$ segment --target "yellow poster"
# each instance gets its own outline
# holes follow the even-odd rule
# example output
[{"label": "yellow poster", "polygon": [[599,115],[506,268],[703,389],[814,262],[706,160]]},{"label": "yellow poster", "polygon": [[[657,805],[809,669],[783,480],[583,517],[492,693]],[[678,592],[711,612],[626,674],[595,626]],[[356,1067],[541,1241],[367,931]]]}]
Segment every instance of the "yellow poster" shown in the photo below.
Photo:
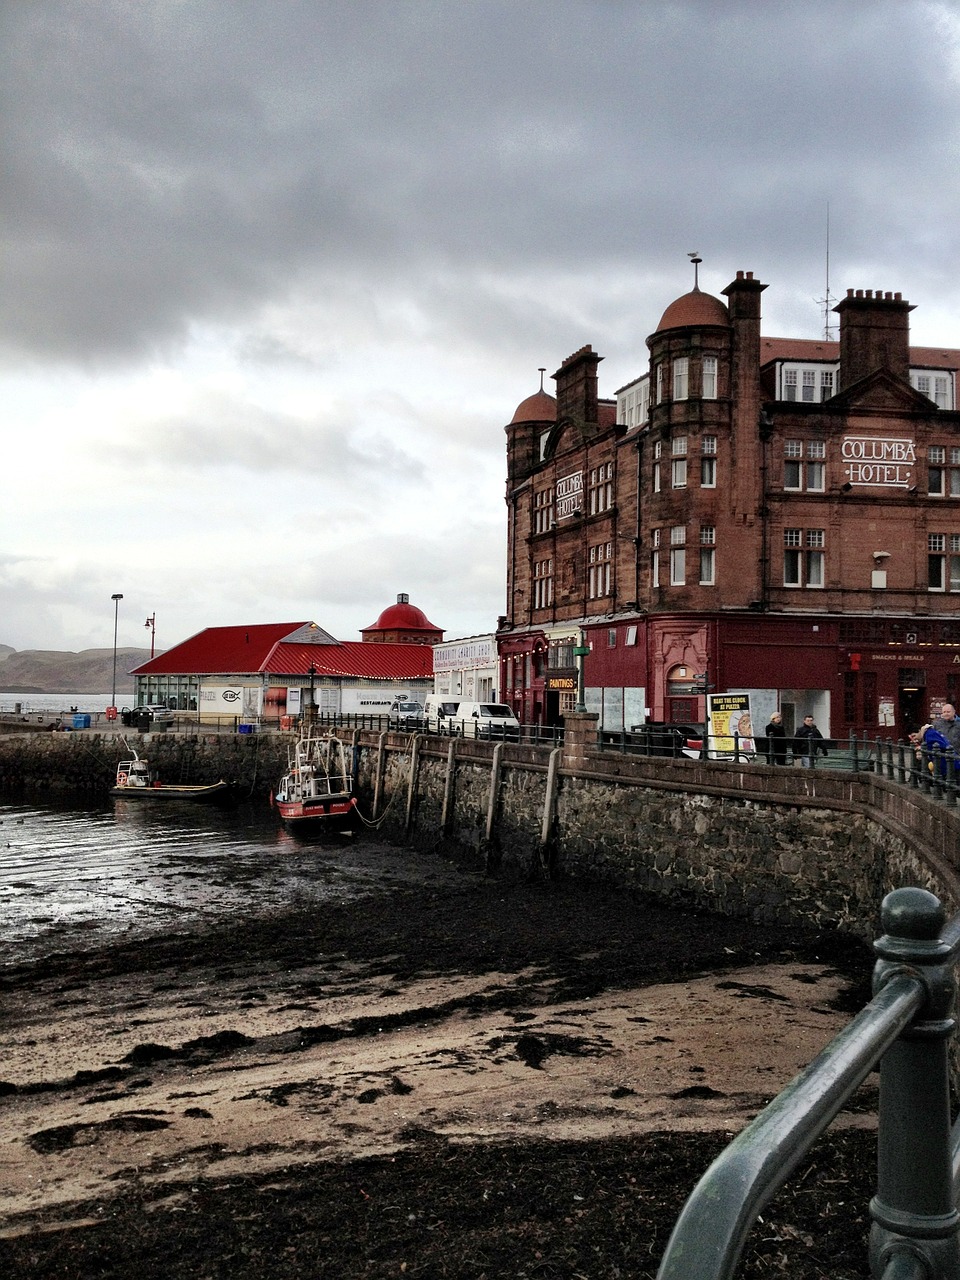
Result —
[{"label": "yellow poster", "polygon": [[710,750],[722,753],[733,753],[736,744],[738,750],[753,752],[755,748],[749,698],[749,694],[712,694],[708,696]]}]

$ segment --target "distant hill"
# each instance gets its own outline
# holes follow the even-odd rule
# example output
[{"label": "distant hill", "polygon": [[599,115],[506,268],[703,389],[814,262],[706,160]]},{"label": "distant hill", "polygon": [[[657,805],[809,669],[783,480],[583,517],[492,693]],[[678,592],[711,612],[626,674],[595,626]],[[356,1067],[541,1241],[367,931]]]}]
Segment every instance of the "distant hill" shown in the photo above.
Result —
[{"label": "distant hill", "polygon": [[[90,649],[78,652],[33,650],[19,651],[0,644],[0,693],[36,693],[107,692],[113,688],[113,649]],[[150,658],[149,649],[133,648],[117,648],[116,687],[118,692],[131,693],[135,682],[128,672]]]}]

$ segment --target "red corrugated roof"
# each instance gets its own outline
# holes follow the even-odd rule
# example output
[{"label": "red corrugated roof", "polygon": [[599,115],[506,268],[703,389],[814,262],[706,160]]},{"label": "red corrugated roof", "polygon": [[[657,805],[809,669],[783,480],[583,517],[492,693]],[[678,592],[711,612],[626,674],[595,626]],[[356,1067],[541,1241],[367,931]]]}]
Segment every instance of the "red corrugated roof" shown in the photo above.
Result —
[{"label": "red corrugated roof", "polygon": [[353,641],[327,645],[278,643],[261,669],[277,675],[308,676],[311,664],[315,665],[317,677],[325,676],[388,680],[392,681],[433,677],[433,652],[430,645],[393,643],[368,643]]},{"label": "red corrugated roof", "polygon": [[264,662],[280,640],[297,632],[300,628],[312,626],[308,621],[271,624],[208,628],[169,650],[134,669],[135,675],[168,674],[226,674],[255,672],[260,670]]}]

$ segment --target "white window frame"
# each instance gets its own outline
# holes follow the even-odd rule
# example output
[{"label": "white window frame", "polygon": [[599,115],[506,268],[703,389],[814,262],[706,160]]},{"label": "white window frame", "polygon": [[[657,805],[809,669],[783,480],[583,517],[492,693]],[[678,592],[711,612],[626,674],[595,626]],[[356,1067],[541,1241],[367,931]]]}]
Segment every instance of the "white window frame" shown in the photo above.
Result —
[{"label": "white window frame", "polygon": [[678,401],[686,401],[689,397],[689,357],[678,357],[673,360],[672,373],[672,382],[673,400]]},{"label": "white window frame", "polygon": [[707,354],[702,357],[702,383],[701,398],[711,400],[718,399],[718,361],[716,356]]}]

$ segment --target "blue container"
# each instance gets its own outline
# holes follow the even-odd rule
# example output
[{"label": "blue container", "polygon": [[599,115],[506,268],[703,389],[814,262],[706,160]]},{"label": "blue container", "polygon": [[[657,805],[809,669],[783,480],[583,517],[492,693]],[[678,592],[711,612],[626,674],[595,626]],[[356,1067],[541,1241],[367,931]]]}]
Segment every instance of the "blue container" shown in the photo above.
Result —
[{"label": "blue container", "polygon": [[238,732],[241,734],[251,734],[254,730],[254,726],[250,724],[240,724],[238,727]]},{"label": "blue container", "polygon": [[73,727],[75,730],[84,729],[89,729],[91,725],[91,714],[75,714],[73,717]]}]

